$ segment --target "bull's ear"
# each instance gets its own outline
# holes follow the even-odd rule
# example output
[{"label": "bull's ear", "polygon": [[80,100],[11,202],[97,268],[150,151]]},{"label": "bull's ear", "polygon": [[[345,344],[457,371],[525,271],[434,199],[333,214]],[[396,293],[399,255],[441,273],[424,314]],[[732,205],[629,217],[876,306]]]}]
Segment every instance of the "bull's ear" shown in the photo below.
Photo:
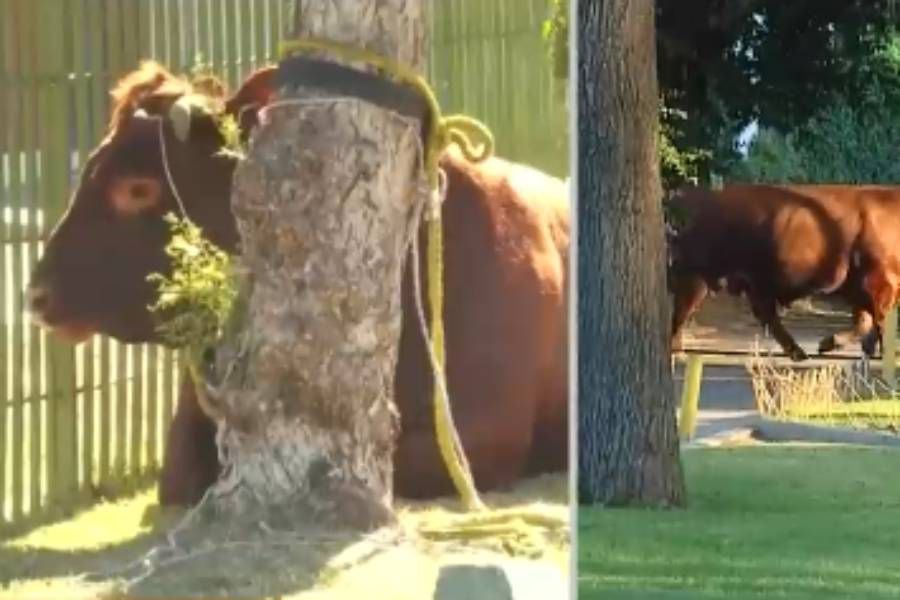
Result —
[{"label": "bull's ear", "polygon": [[244,135],[248,133],[249,129],[257,124],[257,111],[268,104],[275,94],[275,82],[276,65],[259,69],[251,74],[243,83],[239,89],[225,102],[225,112],[235,117]]},{"label": "bull's ear", "polygon": [[191,126],[193,119],[202,116],[210,116],[214,113],[208,103],[203,101],[202,97],[194,94],[185,94],[173,102],[168,112],[168,116],[172,124],[176,136],[180,141],[185,142],[189,139],[190,135]]}]

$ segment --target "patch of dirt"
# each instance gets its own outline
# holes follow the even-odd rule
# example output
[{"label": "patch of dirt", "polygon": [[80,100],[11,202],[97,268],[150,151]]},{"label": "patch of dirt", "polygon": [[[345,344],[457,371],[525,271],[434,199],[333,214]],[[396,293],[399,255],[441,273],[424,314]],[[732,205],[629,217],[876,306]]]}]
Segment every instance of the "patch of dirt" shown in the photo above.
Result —
[{"label": "patch of dirt", "polygon": [[[710,350],[749,351],[757,337],[762,351],[780,351],[780,347],[764,330],[752,314],[747,300],[743,297],[735,297],[724,292],[706,299],[701,308],[684,330],[684,347]],[[808,352],[816,351],[819,341],[828,334],[851,328],[851,316],[847,307],[834,300],[817,298],[807,302],[798,302],[784,313],[782,319],[787,329]],[[850,347],[845,352],[862,352],[859,348]]]}]

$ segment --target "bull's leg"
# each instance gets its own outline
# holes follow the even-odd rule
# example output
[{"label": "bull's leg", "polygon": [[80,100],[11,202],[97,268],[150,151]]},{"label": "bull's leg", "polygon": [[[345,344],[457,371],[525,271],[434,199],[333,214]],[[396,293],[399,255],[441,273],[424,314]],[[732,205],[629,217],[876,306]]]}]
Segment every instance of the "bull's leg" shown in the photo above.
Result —
[{"label": "bull's leg", "polygon": [[773,295],[760,293],[758,289],[752,289],[748,295],[753,314],[762,324],[770,329],[775,339],[790,358],[795,361],[801,361],[807,359],[807,355],[784,326],[778,314],[776,302]]},{"label": "bull's leg", "polygon": [[182,381],[177,409],[168,433],[163,465],[158,488],[158,498],[161,506],[190,506],[199,502],[206,490],[216,481],[220,470],[215,442],[215,425],[200,408],[196,398],[193,385],[189,377],[185,374]]},{"label": "bull's leg", "polygon": [[881,344],[884,319],[893,306],[898,295],[898,282],[896,277],[892,276],[888,270],[879,265],[870,269],[862,279],[862,287],[871,305],[871,311],[873,322],[873,328],[862,338],[862,349],[867,355],[872,356],[876,353],[877,346]]},{"label": "bull's leg", "polygon": [[673,351],[680,351],[683,346],[683,328],[687,321],[699,308],[708,293],[708,287],[706,283],[701,277],[694,275],[676,275],[672,277],[671,289],[674,296],[673,301],[672,326],[671,331],[671,347]]},{"label": "bull's leg", "polygon": [[819,344],[819,352],[823,353],[839,349],[862,340],[865,345],[865,339],[870,336],[873,330],[873,318],[871,312],[864,308],[858,306],[853,308],[853,329],[836,333],[828,336],[822,339]]}]

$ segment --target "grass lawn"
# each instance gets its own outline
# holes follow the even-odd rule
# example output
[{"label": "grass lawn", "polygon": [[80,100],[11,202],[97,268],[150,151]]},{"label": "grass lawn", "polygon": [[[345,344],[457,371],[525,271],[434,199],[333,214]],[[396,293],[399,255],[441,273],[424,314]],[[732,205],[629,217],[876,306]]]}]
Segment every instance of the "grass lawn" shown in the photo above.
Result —
[{"label": "grass lawn", "polygon": [[664,511],[586,508],[579,510],[579,599],[727,599],[788,598],[793,600],[841,598],[864,599],[900,598],[900,451],[893,449],[798,445],[734,447],[730,448],[695,448],[683,452],[689,496],[688,509]]}]

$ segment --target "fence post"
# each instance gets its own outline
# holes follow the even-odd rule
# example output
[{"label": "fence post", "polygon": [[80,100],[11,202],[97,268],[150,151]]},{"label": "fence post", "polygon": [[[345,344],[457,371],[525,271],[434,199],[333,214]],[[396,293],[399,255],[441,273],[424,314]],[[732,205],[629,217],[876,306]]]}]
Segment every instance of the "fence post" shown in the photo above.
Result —
[{"label": "fence post", "polygon": [[895,305],[888,313],[885,318],[883,334],[882,355],[882,376],[892,389],[896,386],[896,348],[897,328],[898,324],[897,317],[897,309]]},{"label": "fence post", "polygon": [[687,359],[684,374],[679,420],[679,433],[682,441],[688,441],[693,438],[696,425],[700,389],[702,380],[703,360],[702,356],[697,354],[690,354]]}]

